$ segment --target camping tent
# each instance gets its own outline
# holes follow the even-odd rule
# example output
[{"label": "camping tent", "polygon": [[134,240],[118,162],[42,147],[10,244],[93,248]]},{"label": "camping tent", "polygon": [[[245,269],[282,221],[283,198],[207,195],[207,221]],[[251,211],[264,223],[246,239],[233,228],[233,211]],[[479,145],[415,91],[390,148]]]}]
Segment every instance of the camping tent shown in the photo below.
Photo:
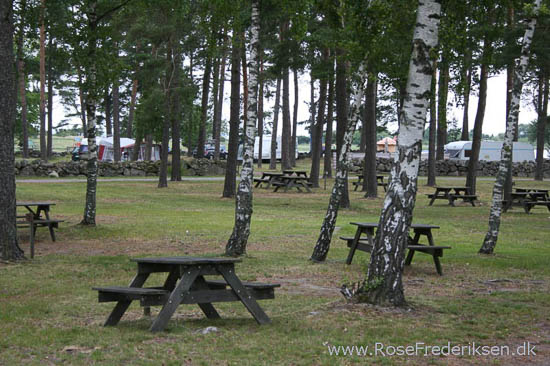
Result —
[{"label": "camping tent", "polygon": [[[98,138],[98,161],[114,161],[113,137]],[[130,160],[133,150],[135,144],[135,140],[127,138],[120,138],[121,160],[123,161]],[[153,144],[151,160],[155,161],[160,160],[160,145]],[[145,154],[145,144],[141,143],[138,160],[144,160]],[[87,146],[87,139],[82,139],[80,146]]]},{"label": "camping tent", "polygon": [[387,152],[390,153],[394,153],[396,149],[396,141],[390,137],[386,137],[377,142],[377,151]]}]

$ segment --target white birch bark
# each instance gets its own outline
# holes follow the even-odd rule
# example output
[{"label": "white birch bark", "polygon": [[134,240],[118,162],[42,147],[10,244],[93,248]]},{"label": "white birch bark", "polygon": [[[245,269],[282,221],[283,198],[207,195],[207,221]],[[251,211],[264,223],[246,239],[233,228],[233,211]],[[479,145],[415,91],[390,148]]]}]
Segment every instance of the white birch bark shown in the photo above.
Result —
[{"label": "white birch bark", "polygon": [[403,107],[400,111],[401,121],[398,136],[397,152],[391,169],[389,186],[384,202],[370,262],[366,281],[354,295],[356,301],[364,301],[376,304],[390,304],[396,306],[405,305],[405,300],[402,282],[402,274],[404,263],[404,255],[417,192],[417,181],[422,145],[422,137],[428,108],[433,67],[433,62],[430,56],[431,50],[437,45],[441,6],[440,1],[426,0],[419,3],[413,38],[413,51],[411,57]]},{"label": "white birch bark", "polygon": [[362,63],[358,70],[358,77],[354,82],[353,88],[354,92],[352,105],[349,111],[348,118],[349,122],[344,136],[337,164],[337,168],[335,180],[326,214],[321,228],[319,236],[312,255],[310,259],[316,262],[321,262],[325,260],[329,250],[331,240],[335,225],[342,196],[344,192],[344,186],[347,182],[347,178],[350,162],[349,156],[354,133],[360,116],[360,108],[363,98],[365,83],[367,79],[367,71]]},{"label": "white birch bark", "polygon": [[243,144],[243,163],[241,171],[241,178],[239,183],[236,197],[235,224],[232,234],[226,246],[226,255],[231,256],[238,256],[246,254],[246,247],[250,231],[250,226],[253,209],[252,201],[253,173],[254,166],[253,163],[254,143],[256,131],[257,117],[257,105],[259,66],[259,0],[252,0],[250,55],[249,62],[249,76],[248,85],[250,90],[247,109],[247,116]]},{"label": "white birch bark", "polygon": [[95,226],[96,206],[96,195],[98,167],[97,156],[96,131],[97,118],[96,117],[96,107],[97,103],[96,96],[96,62],[95,62],[97,42],[97,24],[96,3],[95,1],[90,4],[90,10],[88,15],[89,23],[88,30],[89,34],[89,38],[88,42],[90,65],[87,77],[86,111],[88,120],[87,125],[88,153],[86,157],[87,161],[87,176],[86,197],[84,215],[83,219],[80,224],[85,225]]},{"label": "white birch bark", "polygon": [[541,4],[541,0],[535,0],[534,7],[534,14],[528,25],[523,38],[521,56],[514,69],[514,79],[510,109],[507,119],[505,135],[501,153],[501,159],[493,190],[492,203],[489,218],[489,228],[479,253],[486,254],[492,254],[497,243],[500,225],[502,211],[503,189],[510,166],[509,162],[511,158],[513,142],[514,130],[519,117],[520,96],[521,98],[523,84],[528,64],[530,52],[530,48],[536,25],[536,17],[539,11]]}]

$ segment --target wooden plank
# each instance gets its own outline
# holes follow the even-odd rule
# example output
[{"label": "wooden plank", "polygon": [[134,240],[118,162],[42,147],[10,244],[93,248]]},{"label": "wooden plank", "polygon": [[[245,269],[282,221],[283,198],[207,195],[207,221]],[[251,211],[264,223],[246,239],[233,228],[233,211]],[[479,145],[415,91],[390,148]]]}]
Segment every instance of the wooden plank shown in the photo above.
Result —
[{"label": "wooden plank", "polygon": [[[219,319],[220,315],[211,303],[211,301],[197,301],[198,305],[208,319]],[[209,291],[210,289],[209,285],[208,285],[203,276],[199,275],[192,286],[193,294],[196,290],[201,291]],[[187,297],[184,298],[187,300]]]},{"label": "wooden plank", "polygon": [[[124,300],[117,303],[104,324],[104,326],[113,326],[117,324],[131,303],[132,300]],[[131,282],[130,281],[129,287],[142,287],[145,282],[149,276],[149,272],[144,274],[137,274]]]}]

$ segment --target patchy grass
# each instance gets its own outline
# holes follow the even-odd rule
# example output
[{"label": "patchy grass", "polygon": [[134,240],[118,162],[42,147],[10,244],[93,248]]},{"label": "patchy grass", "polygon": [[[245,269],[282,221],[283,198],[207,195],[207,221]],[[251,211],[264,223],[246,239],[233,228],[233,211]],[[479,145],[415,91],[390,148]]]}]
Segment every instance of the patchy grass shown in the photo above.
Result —
[{"label": "patchy grass", "polygon": [[[129,258],[156,255],[220,255],[233,227],[235,201],[221,198],[222,181],[170,183],[167,189],[156,189],[156,182],[100,182],[98,186],[97,213],[98,226],[90,229],[79,226],[84,206],[85,183],[18,183],[18,200],[55,200],[52,216],[66,220],[58,231],[58,242],[51,244],[46,230],[39,230],[35,259],[17,264],[0,264],[0,364],[185,364],[200,365],[223,364],[287,364],[300,365],[365,364],[418,364],[433,365],[550,363],[550,297],[549,236],[550,212],[536,206],[529,216],[517,209],[503,215],[502,228],[495,256],[485,257],[477,254],[487,227],[491,181],[479,180],[482,207],[459,204],[453,209],[439,200],[430,208],[425,193],[432,192],[421,179],[414,222],[441,225],[434,233],[436,244],[453,246],[442,259],[444,276],[437,275],[430,257],[417,254],[404,276],[406,296],[410,305],[408,309],[391,309],[346,303],[338,290],[342,283],[360,280],[365,274],[369,254],[358,252],[351,267],[344,264],[348,249],[338,236],[354,234],[355,227],[349,221],[377,221],[383,197],[364,200],[361,193],[351,191],[352,209],[341,210],[328,260],[323,264],[312,264],[308,259],[313,249],[327,205],[329,190],[316,189],[313,194],[279,193],[258,189],[254,190],[254,212],[247,256],[236,268],[242,279],[282,283],[274,300],[262,301],[261,305],[274,322],[268,326],[258,326],[242,305],[236,303],[218,304],[223,320],[207,320],[196,306],[181,306],[164,333],[151,334],[148,330],[152,319],[143,316],[139,305],[133,305],[117,327],[104,328],[102,324],[114,304],[99,304],[92,286],[127,284],[135,273],[135,265]],[[521,345],[525,340],[536,346],[537,357],[437,356],[330,356],[329,345],[362,345],[372,347],[378,342],[395,346],[422,342],[427,345],[468,344],[472,342],[487,345]],[[540,183],[524,180],[516,184],[521,187],[550,187],[548,182]],[[464,184],[459,178],[437,178],[440,185]],[[28,234],[24,230],[20,235],[22,246],[28,253]],[[199,331],[209,326],[216,326],[219,331],[203,335]],[[155,276],[152,283],[161,281],[161,276]]]}]

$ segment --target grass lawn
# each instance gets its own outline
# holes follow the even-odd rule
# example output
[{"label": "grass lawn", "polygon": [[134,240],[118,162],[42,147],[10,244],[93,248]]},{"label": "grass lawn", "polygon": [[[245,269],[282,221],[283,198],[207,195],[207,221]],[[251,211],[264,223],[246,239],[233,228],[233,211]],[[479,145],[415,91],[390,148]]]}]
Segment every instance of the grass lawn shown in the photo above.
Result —
[{"label": "grass lawn", "polygon": [[[373,200],[363,199],[361,192],[351,192],[352,209],[341,210],[328,259],[325,264],[314,264],[309,261],[328,202],[331,179],[326,190],[316,188],[312,194],[280,193],[259,189],[254,190],[254,212],[247,256],[235,267],[241,279],[280,283],[275,299],[259,302],[274,323],[259,327],[240,303],[217,304],[222,320],[207,320],[197,306],[180,306],[164,332],[153,334],[148,331],[151,321],[137,304],[133,304],[118,326],[104,328],[102,324],[114,303],[98,303],[93,286],[126,285],[136,272],[132,257],[177,255],[209,256],[222,254],[234,222],[234,201],[220,198],[224,181],[188,181],[170,184],[168,189],[156,189],[156,182],[99,182],[97,201],[97,228],[78,227],[84,208],[85,183],[17,183],[17,195],[19,200],[54,200],[52,216],[65,220],[58,231],[58,242],[51,243],[46,229],[38,230],[35,259],[17,264],[0,264],[0,365],[35,364],[182,365],[233,364],[237,365],[280,364],[290,365],[377,364],[447,365],[480,364],[550,364],[550,212],[538,205],[529,216],[517,208],[504,215],[495,255],[487,257],[476,254],[486,233],[492,180],[478,180],[478,188],[482,205],[474,207],[460,203],[454,209],[439,200],[430,208],[425,193],[432,192],[421,178],[413,222],[441,225],[434,233],[436,245],[452,246],[441,260],[444,276],[437,276],[431,257],[418,253],[403,275],[408,309],[394,309],[348,304],[338,290],[341,285],[364,278],[369,256],[358,251],[351,266],[344,265],[348,247],[337,237],[353,235],[355,228],[350,221],[377,221],[383,197]],[[390,356],[392,348],[385,348],[386,356],[336,356],[329,353],[329,346],[368,346],[372,352],[377,342],[386,346],[431,345],[508,345],[511,352],[528,340],[535,348],[536,356],[423,356]],[[550,187],[550,182],[516,181],[519,187]],[[460,178],[438,178],[438,185],[462,185],[465,181]],[[22,246],[28,254],[28,235],[26,229],[19,235]],[[209,326],[217,327],[217,332],[202,334],[201,330]],[[161,276],[152,278],[152,283],[161,281]]]}]

